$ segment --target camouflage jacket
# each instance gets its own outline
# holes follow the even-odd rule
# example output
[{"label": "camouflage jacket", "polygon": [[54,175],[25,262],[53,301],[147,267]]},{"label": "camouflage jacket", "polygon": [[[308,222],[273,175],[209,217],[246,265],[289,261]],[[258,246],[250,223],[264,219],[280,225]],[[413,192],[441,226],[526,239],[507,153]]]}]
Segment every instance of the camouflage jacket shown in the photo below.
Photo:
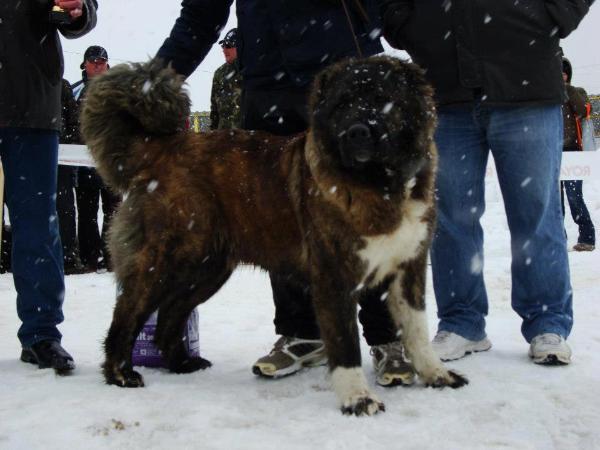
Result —
[{"label": "camouflage jacket", "polygon": [[225,63],[214,72],[211,96],[210,129],[216,129],[241,128],[241,113],[240,109],[241,95],[241,76],[237,62],[230,64]]}]

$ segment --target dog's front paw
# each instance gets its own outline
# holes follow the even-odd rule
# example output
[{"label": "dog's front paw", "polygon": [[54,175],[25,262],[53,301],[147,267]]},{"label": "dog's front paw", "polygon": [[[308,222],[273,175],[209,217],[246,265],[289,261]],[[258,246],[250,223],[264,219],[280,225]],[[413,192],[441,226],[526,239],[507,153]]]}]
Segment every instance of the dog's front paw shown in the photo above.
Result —
[{"label": "dog's front paw", "polygon": [[130,368],[124,368],[113,372],[109,374],[105,374],[106,384],[113,384],[122,387],[135,388],[144,386],[144,383],[142,375]]},{"label": "dog's front paw", "polygon": [[459,388],[469,383],[467,378],[462,375],[450,370],[445,370],[444,373],[440,373],[436,376],[429,380],[425,381],[426,386],[436,388],[450,387],[453,388]]},{"label": "dog's front paw", "polygon": [[359,416],[366,415],[370,416],[385,411],[385,406],[383,402],[379,401],[374,395],[367,393],[368,394],[353,397],[344,401],[341,409],[344,415],[354,415]]},{"label": "dog's front paw", "polygon": [[201,357],[190,357],[185,359],[169,366],[169,371],[180,374],[187,373],[191,373],[199,370],[203,370],[207,368],[212,366],[212,363],[208,360]]}]

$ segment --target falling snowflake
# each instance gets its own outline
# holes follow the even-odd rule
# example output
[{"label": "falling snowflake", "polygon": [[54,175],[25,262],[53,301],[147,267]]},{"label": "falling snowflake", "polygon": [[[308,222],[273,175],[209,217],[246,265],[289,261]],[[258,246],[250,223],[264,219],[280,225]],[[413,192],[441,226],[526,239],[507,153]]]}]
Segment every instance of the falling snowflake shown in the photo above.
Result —
[{"label": "falling snowflake", "polygon": [[528,177],[524,179],[521,183],[521,187],[525,187],[526,186],[530,183],[532,179],[531,177]]},{"label": "falling snowflake", "polygon": [[472,257],[471,262],[471,273],[475,275],[481,273],[483,269],[483,260],[480,254],[478,253]]},{"label": "falling snowflake", "polygon": [[142,87],[142,92],[143,94],[147,94],[150,90],[152,88],[152,84],[150,80],[146,80]]},{"label": "falling snowflake", "polygon": [[387,102],[382,109],[382,113],[384,114],[388,114],[391,110],[393,107],[393,102]]},{"label": "falling snowflake", "polygon": [[369,34],[370,39],[372,40],[376,40],[381,34],[381,29],[379,28],[374,28]]}]

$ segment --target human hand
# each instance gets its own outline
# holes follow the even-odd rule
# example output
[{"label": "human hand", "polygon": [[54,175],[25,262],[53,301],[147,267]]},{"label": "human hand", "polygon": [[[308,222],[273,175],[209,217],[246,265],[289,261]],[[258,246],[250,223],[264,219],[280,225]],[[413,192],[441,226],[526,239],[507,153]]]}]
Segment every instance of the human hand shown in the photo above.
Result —
[{"label": "human hand", "polygon": [[54,4],[59,7],[68,12],[72,19],[76,19],[82,16],[83,12],[83,0],[54,0]]}]

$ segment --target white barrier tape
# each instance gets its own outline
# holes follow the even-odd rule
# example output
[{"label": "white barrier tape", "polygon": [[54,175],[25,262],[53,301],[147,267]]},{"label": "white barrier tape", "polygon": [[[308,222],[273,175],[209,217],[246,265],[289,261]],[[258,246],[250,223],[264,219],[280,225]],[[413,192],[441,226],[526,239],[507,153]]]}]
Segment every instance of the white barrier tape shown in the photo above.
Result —
[{"label": "white barrier tape", "polygon": [[61,144],[59,145],[58,160],[59,164],[63,165],[80,166],[86,166],[90,167],[95,165],[92,157],[85,145]]},{"label": "white barrier tape", "polygon": [[[578,151],[562,153],[561,180],[580,180],[591,179],[600,180],[600,150],[587,152]],[[61,144],[59,147],[59,164],[79,166],[94,166],[94,162],[86,146],[80,145]],[[496,178],[496,173],[493,160],[490,156],[486,173],[486,178]]]}]

